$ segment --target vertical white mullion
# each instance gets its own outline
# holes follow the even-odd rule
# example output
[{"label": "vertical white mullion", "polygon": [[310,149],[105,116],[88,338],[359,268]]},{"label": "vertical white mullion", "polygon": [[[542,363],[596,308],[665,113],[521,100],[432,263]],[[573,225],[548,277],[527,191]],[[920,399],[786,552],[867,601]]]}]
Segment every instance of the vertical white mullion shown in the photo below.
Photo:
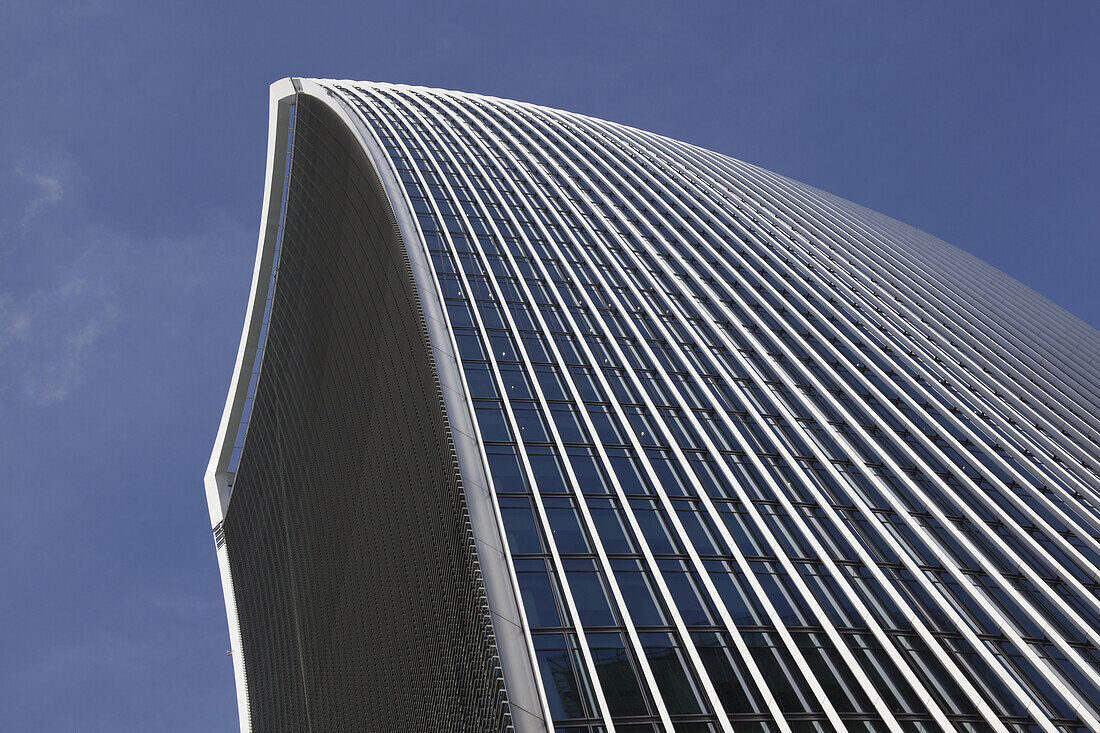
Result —
[{"label": "vertical white mullion", "polygon": [[[911,487],[925,502],[947,531],[952,533],[955,537],[978,561],[989,576],[999,581],[1002,589],[1037,622],[1048,627],[1048,631],[1062,651],[1080,667],[1086,676],[1092,676],[1096,673],[1082,660],[1073,648],[1069,646],[1061,636],[1049,628],[1049,624],[1044,624],[1044,617],[1023,600],[1018,591],[1006,581],[981,553],[975,551],[972,545],[953,526],[931,502],[915,487]],[[1057,672],[1049,667],[1016,633],[1009,625],[1003,626],[1021,651],[1037,669],[1046,670],[1049,683],[1056,688],[1065,699],[1077,705],[1083,718],[1092,718],[1081,707],[1081,700],[1071,688],[1062,681]],[[928,539],[928,537],[905,511],[899,511],[899,515],[914,531]],[[891,456],[885,456],[887,465],[897,473],[901,481],[904,474],[893,462]],[[697,286],[709,292],[707,285],[699,283],[696,273],[687,268],[689,275],[696,276]],[[942,552],[934,542],[928,542],[929,546],[943,559]],[[952,564],[944,562],[944,566],[953,574],[958,574]],[[960,585],[969,586],[964,577],[959,577]],[[883,487],[879,487],[894,499],[893,492]],[[659,267],[668,268],[662,262],[660,258],[656,258]],[[993,616],[1003,619],[1002,614],[996,612]],[[746,334],[746,337],[756,341],[752,334]],[[674,272],[671,279],[674,283],[677,279]],[[779,347],[785,351],[784,345],[780,342]],[[751,310],[746,310],[752,318]],[[978,594],[971,593],[977,598]],[[733,297],[738,297],[735,292]]]},{"label": "vertical white mullion", "polygon": [[[742,558],[738,558],[747,579],[761,598],[762,603],[765,607],[775,626],[778,634],[788,646],[788,650],[802,671],[808,683],[818,697],[823,708],[837,726],[842,724],[838,716],[814,677],[789,633],[769,602],[763,602],[766,597],[751,568]],[[776,549],[776,555],[787,570],[792,582],[802,590],[807,601],[813,606],[816,602],[806,588],[801,576],[793,567],[790,560],[785,555],[782,550],[782,546],[776,541],[769,527],[763,522],[749,498],[745,498],[744,502],[751,515],[757,523],[760,531]],[[706,433],[698,423],[690,407],[684,403],[678,392],[668,379],[667,375],[657,359],[649,352],[650,357],[656,368],[669,384],[671,393],[676,394],[680,398],[682,407],[686,417],[707,444],[708,448],[713,454],[718,455],[719,451],[706,435]],[[724,535],[723,539],[733,548],[737,547],[723,521],[706,494],[696,483],[695,488],[703,503],[709,510],[717,528]],[[844,643],[837,638],[832,638],[840,655],[847,658],[852,666],[857,668],[850,656],[850,651]],[[723,461],[717,464],[726,475],[727,479],[733,486],[737,486],[737,481]],[[649,348],[643,336],[630,324],[639,338],[640,346],[648,352]],[[643,386],[637,381],[639,392],[647,399],[648,407],[653,410],[653,405],[650,401]],[[881,702],[876,692],[864,689],[873,703]],[[660,318],[650,311],[650,315],[655,324],[661,324]],[[721,606],[722,602],[715,593],[713,597],[716,606]],[[748,451],[751,460],[760,461],[753,451]],[[892,720],[892,714],[887,711],[883,718],[888,722]],[[594,275],[602,280],[598,268],[592,267]],[[701,567],[700,575],[706,578],[706,569]],[[826,620],[825,627],[827,636],[831,627]],[[612,340],[611,348],[618,350],[617,346]],[[767,470],[761,470],[761,475],[768,476]],[[690,539],[685,539],[685,545],[691,546]],[[627,369],[633,378],[637,379],[632,370]],[[614,295],[608,295],[609,299],[617,301]],[[584,221],[583,215],[578,215],[578,220]],[[819,616],[824,617],[819,606],[818,608]],[[675,339],[669,339],[670,344],[675,344]],[[713,586],[709,586],[708,591],[713,593]],[[598,309],[592,308],[593,312],[598,314]],[[624,364],[628,363],[627,359],[623,359]],[[611,292],[604,283],[604,288]],[[643,301],[644,307],[649,308]],[[674,446],[676,442],[670,441]],[[582,251],[582,256],[587,257]],[[625,310],[619,305],[620,310]]]},{"label": "vertical white mullion", "polygon": [[[1085,662],[1081,658],[1074,648],[1067,644],[1064,639],[1047,624],[1043,615],[1034,609],[1024,600],[1020,594],[981,553],[977,552],[965,537],[955,529],[951,522],[944,517],[941,511],[920,492],[915,486],[910,486],[926,503],[934,516],[940,521],[946,531],[951,532],[955,537],[978,561],[989,576],[998,581],[1004,592],[1014,599],[1017,605],[1024,610],[1038,623],[1047,627],[1049,635],[1054,639],[1055,643],[1069,658],[1073,660],[1086,676],[1092,678],[1096,677],[1096,672]],[[1082,700],[1077,695],[1060,677],[1058,672],[1052,669],[1021,638],[1013,638],[1014,642],[1029,659],[1036,668],[1047,672],[1048,682],[1058,690],[1066,700],[1072,702],[1079,707],[1079,712],[1083,718],[1091,718],[1088,713],[1080,708]],[[921,535],[927,536],[905,511],[899,511],[899,514],[914,531]],[[698,275],[689,268],[685,267],[685,271],[696,280],[696,284],[710,295],[714,295],[706,284],[699,282]],[[904,474],[894,463],[892,457],[886,455],[886,465],[895,471],[901,481],[905,481]],[[655,257],[656,264],[667,272],[668,268],[659,257]],[[1004,626],[1010,637],[1018,636],[1010,626]],[[953,574],[959,575],[952,564],[943,563]],[[889,495],[896,500],[891,490],[881,487]],[[670,279],[673,283],[678,281],[673,272]],[[754,341],[758,340],[750,333],[745,336]],[[959,577],[960,584],[966,586],[965,578]],[[778,346],[786,352],[785,346],[779,342]],[[978,521],[984,529],[986,527],[979,517]],[[751,317],[755,318],[751,310],[747,310]],[[1044,584],[1039,584],[1038,588],[1045,588]],[[994,615],[1003,619],[1001,613]],[[936,543],[928,543],[931,548]],[[734,346],[727,342],[727,347]],[[556,113],[549,113],[556,117]],[[734,297],[738,297],[736,293],[733,293]],[[715,299],[718,303],[721,299]],[[759,348],[759,342],[755,345]],[[1027,567],[1021,563],[1021,567]],[[963,508],[969,510],[968,506]],[[792,357],[787,353],[788,358]],[[626,226],[630,225],[624,222]]]},{"label": "vertical white mullion", "polygon": [[[654,559],[644,539],[644,534],[642,534],[624,494],[619,486],[609,463],[605,465],[616,486],[617,493],[624,506],[625,511],[633,529],[643,546],[655,578],[661,586],[664,598],[672,613],[676,614],[676,618],[679,618],[675,605],[672,601],[668,592],[661,579],[661,571],[657,567]],[[683,533],[682,527],[679,523],[674,511],[669,511],[670,517],[676,523],[679,528],[681,543],[690,548],[697,566],[701,580],[710,586],[709,592],[715,597],[715,590],[707,572],[702,566],[697,554],[694,550],[693,546]],[[579,345],[585,352],[593,365],[597,364],[586,342],[583,337],[584,334],[578,329],[569,314],[568,307],[563,307],[563,313],[565,318],[569,320],[574,330],[574,332],[579,338]],[[750,669],[750,673],[755,673],[754,677],[761,686],[761,691],[766,700],[771,697],[770,692],[764,683],[762,677],[751,661],[751,656],[748,656],[748,650],[746,646],[741,652],[746,655],[746,661]],[[683,637],[683,641],[685,650],[690,655],[693,650],[693,643],[690,638],[686,633],[686,627],[683,627],[682,620],[678,626]],[[742,642],[734,626],[728,616],[728,611],[718,602],[717,606],[721,607],[724,612],[728,626],[735,643]],[[639,454],[639,458],[643,465],[649,467],[649,474],[652,480],[656,478],[649,466],[644,450],[636,440],[635,435],[635,446]],[[601,387],[609,394],[613,393],[611,389],[600,369],[596,368],[594,371],[601,383]],[[582,410],[582,415],[585,420],[586,428],[595,436],[594,427],[586,411]],[[786,730],[786,724],[776,705],[772,713],[776,716],[776,722]],[[592,306],[589,296],[585,292],[584,296],[596,318],[602,323],[602,319],[598,315],[598,309]],[[631,433],[633,432],[628,422],[622,413],[620,408],[618,415],[623,424],[624,428]],[[700,680],[706,685],[709,681],[709,676],[704,669],[700,669]],[[597,447],[606,463],[606,455],[601,444],[597,443]],[[536,257],[535,260],[545,276],[546,274],[545,269]],[[636,379],[636,377],[630,369],[626,370]],[[639,392],[644,395],[646,394],[644,389],[639,389]],[[752,575],[746,566],[745,570],[750,577]],[[553,210],[553,207],[548,205],[548,210]],[[548,241],[553,241],[552,237],[548,237]],[[557,252],[557,246],[553,247]],[[567,262],[564,266],[568,268]],[[546,279],[550,282],[550,277]],[[628,362],[624,359],[624,364]],[[659,484],[655,482],[655,485],[659,486]],[[670,509],[666,505],[666,510]],[[539,225],[541,228],[541,221]]]},{"label": "vertical white mullion", "polygon": [[[631,638],[640,667],[651,690],[652,697],[664,724],[671,728],[672,723],[639,639],[636,630],[630,620],[630,616],[609,559],[597,532],[578,481],[570,463],[568,457],[538,381],[534,374],[533,366],[524,353],[523,357],[530,374],[531,385],[546,416],[545,419],[561,456],[563,465],[568,474],[568,478],[588,533],[592,539],[605,576],[620,615]],[[594,427],[584,408],[579,392],[567,370],[563,369],[562,374],[578,407],[578,413],[586,422],[586,428],[592,436],[596,435]],[[534,304],[534,298],[525,280],[518,276],[519,272],[512,254],[506,247],[502,247],[512,269],[517,275],[517,279],[529,301]],[[602,446],[597,443],[597,449],[603,457],[607,473],[613,478],[617,494],[626,512],[630,511],[622,491],[614,477]],[[532,312],[538,320],[544,333],[549,333],[545,320],[537,307],[532,307]],[[563,364],[560,353],[553,339],[547,338],[547,345],[552,351],[559,364]],[[600,696],[606,724],[613,730],[605,699]],[[517,331],[512,317],[506,307],[501,307],[513,333]],[[491,218],[486,211],[486,218],[499,241],[504,241]],[[490,268],[486,268],[488,276],[492,281],[494,290],[499,294],[499,286]],[[516,230],[527,246],[532,247],[521,227],[516,223]],[[636,522],[631,527],[639,540],[639,544],[645,546]],[[579,617],[576,617],[577,635],[584,635]],[[562,309],[574,327],[576,333],[579,333],[568,314],[568,310],[563,301]],[[463,170],[456,165],[466,182],[471,183]],[[475,162],[474,166],[484,174],[483,168]],[[596,676],[594,664],[589,674]],[[456,143],[465,146],[461,140],[456,137]],[[419,113],[409,110],[421,120]],[[484,180],[489,180],[489,176],[484,176]],[[503,389],[500,394],[506,394]],[[517,344],[521,343],[517,338]]]},{"label": "vertical white mullion", "polygon": [[[524,455],[522,448],[523,444],[515,417],[507,401],[502,395],[506,394],[495,357],[492,353],[482,319],[474,303],[469,304],[481,339],[489,358],[489,365],[499,392],[502,396],[501,401],[508,421],[508,425],[517,445],[517,454],[525,473],[525,479],[531,487],[538,514],[539,525],[551,554],[553,563],[567,604],[567,609],[574,624],[577,624],[577,615],[568,586],[560,556],[556,548],[539,492],[533,479],[533,472]],[[427,193],[428,189],[425,181],[412,159],[399,135],[391,134],[392,139],[403,149],[425,193],[425,197],[431,207],[438,221],[442,223],[442,218],[434,201]],[[518,605],[525,625],[524,631],[528,641],[529,651],[533,663],[537,659],[525,608],[521,600]],[[464,371],[460,370],[466,394],[467,405],[475,418],[473,422],[480,436],[480,431],[471,399]],[[449,233],[441,227],[440,231],[450,248],[450,253],[456,263],[460,262]],[[486,467],[486,474],[492,489],[492,477],[489,471],[483,441],[478,438],[479,452]],[[518,581],[515,577],[515,567],[511,560],[511,552],[504,541],[515,585],[516,598],[520,600]],[[543,713],[548,724],[553,720],[544,692],[540,690],[543,706]],[[457,268],[457,273],[461,278],[465,292],[470,293],[468,280],[461,268]],[[502,527],[503,523],[496,500],[495,487],[492,492],[495,509]],[[442,303],[442,296],[436,275],[433,270],[432,276]],[[587,647],[582,644],[582,649],[589,664],[591,661]],[[604,704],[601,690],[594,686],[601,704]],[[472,232],[468,221],[463,213],[463,220],[468,232]],[[383,124],[389,126],[384,114],[378,114]],[[534,671],[537,678],[542,678],[536,662]],[[410,132],[419,140],[421,135],[409,127]],[[445,177],[438,171],[434,172],[441,181],[445,181]],[[609,720],[603,715],[610,731],[614,730]],[[455,346],[454,352],[457,356],[459,352]],[[590,669],[590,675],[595,671]],[[593,685],[599,685],[596,680]],[[453,194],[450,190],[448,183],[448,191]],[[502,530],[502,538],[505,536]]]},{"label": "vertical white mullion", "polygon": [[[700,659],[698,658],[686,628],[656,565],[656,561],[614,472],[608,459],[604,446],[599,442],[595,427],[583,404],[581,397],[567,370],[563,370],[563,376],[567,382],[579,409],[579,414],[593,440],[599,454],[636,539],[653,572],[653,576],[666,606],[683,641],[683,649],[697,668],[697,675],[724,730],[730,730],[728,719]],[[563,318],[568,321],[578,339],[579,346],[583,349],[591,364],[598,364],[584,339],[584,335],[578,327],[560,293],[555,287],[554,291],[562,310]],[[609,578],[609,583],[614,586],[617,601],[625,612],[625,604],[622,599],[608,559],[600,543],[599,552]],[[593,535],[598,538],[583,496],[579,495],[578,502]],[[624,612],[624,617],[627,621],[627,626],[635,636],[639,656],[645,660],[644,650],[636,636],[637,632],[629,621],[629,615]],[[601,387],[609,394],[613,393],[597,365],[593,371],[601,382]],[[564,460],[570,480],[575,487],[580,487],[569,461]],[[552,282],[537,255],[533,259],[548,282]],[[548,338],[548,345],[553,351],[556,358],[562,363],[558,349],[553,340]],[[645,460],[644,450],[636,440],[634,444],[641,460]],[[624,416],[620,415],[625,431],[633,433]],[[519,278],[529,299],[531,295],[523,278]],[[549,332],[542,317],[537,315],[544,332]],[[520,237],[529,244],[526,235],[522,232],[522,228],[517,226]],[[659,695],[653,678],[648,682],[654,686],[654,692]],[[510,253],[508,253],[510,263],[518,273]],[[548,242],[554,241],[544,230]],[[537,386],[537,380],[532,379],[540,393],[542,389]],[[504,152],[515,162],[514,156]],[[671,720],[666,720],[666,724],[671,725]],[[620,407],[613,402],[613,407]],[[648,660],[643,663],[648,667]],[[562,451],[563,458],[566,452]],[[551,425],[553,420],[549,418]]]},{"label": "vertical white mullion", "polygon": [[[1076,614],[1057,593],[1053,593],[1027,563],[1023,562],[1007,547],[999,536],[989,530],[986,524],[965,502],[959,501],[959,506],[967,516],[1007,557],[1014,558],[1017,564],[1038,588],[1046,590],[1047,597],[1061,609],[1084,633],[1092,638],[1094,643],[1100,645],[1100,634]],[[999,515],[1004,523],[1034,552],[1055,566],[1059,565],[1042,546],[1012,520],[997,503],[986,497],[978,486],[969,491],[980,499],[983,504]],[[1028,514],[1034,523],[1045,531],[1049,538],[1060,545],[1065,552],[1076,559],[1083,568],[1087,569],[1091,563],[1029,506],[1009,491],[1011,498],[1020,510]],[[860,376],[860,381],[897,419],[907,425],[914,437],[928,450],[939,453],[938,448],[899,411],[878,390],[873,384]],[[1090,598],[1099,611],[1100,604],[1072,574],[1064,580],[1083,597]],[[995,453],[987,455],[1024,486],[1029,482]],[[949,433],[943,440],[954,444],[954,448],[964,457],[970,452]],[[917,458],[917,462],[930,477],[934,475],[907,445],[895,444],[911,456]],[[872,415],[882,431],[888,436],[892,431],[889,425],[883,425],[878,415]],[[876,371],[881,378],[887,377],[872,359],[870,368]],[[856,352],[854,346],[843,333],[836,332],[839,337]],[[764,284],[776,298],[781,298],[772,285],[765,280]],[[1060,516],[1071,526],[1075,526],[1074,521],[1055,509],[1055,513]],[[958,426],[976,439],[979,445],[984,442],[963,425]],[[835,358],[844,359],[839,353],[832,350]],[[1093,540],[1089,534],[1078,532],[1089,540]],[[781,342],[779,346],[791,358]],[[765,261],[760,266],[771,268]],[[853,375],[858,374],[858,370],[852,370]]]},{"label": "vertical white mullion", "polygon": [[[827,636],[831,625],[813,598],[802,583],[800,574],[788,563],[785,565],[792,580],[803,592],[807,600],[811,606],[815,607],[815,610],[822,619]],[[800,525],[800,529],[808,536],[812,538],[812,533],[806,531],[801,522],[798,512],[793,510],[793,507],[774,483],[772,487],[775,491],[777,496],[784,505],[788,512],[792,517],[793,521]],[[854,670],[858,670],[858,665],[850,655],[850,652],[835,631],[832,635],[834,643],[837,647],[838,651]],[[844,587],[847,585],[845,577],[837,571],[836,567],[832,565],[831,569],[840,586]],[[878,702],[879,698],[876,692],[869,691],[869,696],[873,701]],[[760,473],[771,483],[770,473],[764,468]],[[777,551],[777,556],[783,561],[785,557],[780,548],[778,553]],[[760,418],[759,415],[754,415],[762,427],[766,425]],[[659,318],[655,318],[654,320],[658,327],[664,329],[660,324],[661,322]],[[745,452],[750,456],[755,456],[755,453],[751,449]],[[789,455],[786,459],[793,465],[795,464]],[[892,717],[888,712],[884,719],[890,720]],[[724,414],[724,410],[720,407],[718,407],[719,414]],[[831,466],[827,458],[822,464]],[[764,524],[765,534],[770,534],[770,532]],[[745,502],[751,508],[751,498]],[[684,411],[689,415],[692,414],[690,408]],[[827,567],[831,566],[831,562],[824,562]],[[719,517],[717,523],[720,527],[722,523]],[[701,431],[699,425],[695,424],[696,429]],[[764,525],[760,522],[759,517],[755,517],[758,523]],[[779,439],[778,444],[782,446],[783,442]],[[675,339],[669,339],[671,343],[675,343]],[[731,431],[736,434],[736,428]],[[827,558],[827,552],[822,554]],[[848,591],[850,595],[852,591]],[[713,447],[710,448],[713,452]],[[728,426],[732,428],[732,425]]]},{"label": "vertical white mullion", "polygon": [[[1035,586],[1041,592],[1088,636],[1100,646],[1100,635],[1071,608],[1060,595],[1052,591],[1028,563],[1024,562],[1011,550],[1007,547],[1002,539],[988,528],[987,524],[964,502],[958,501],[959,506],[967,517],[1006,557],[1014,559],[1016,564]],[[1007,526],[1013,528],[1025,543],[1029,545],[1031,550],[1055,566],[1058,564],[1049,555],[1034,539],[1020,528],[1006,515],[1001,508],[982,494],[979,488],[975,493],[983,499],[985,504],[999,514]],[[1083,567],[1088,567],[1087,561],[1040,517],[1028,507],[1028,511],[1037,525],[1046,529],[1048,536],[1057,537],[1070,555],[1079,559]],[[1053,633],[1056,643],[1082,670],[1086,676],[1092,677],[1095,673],[1091,666],[1077,655],[1077,651],[1063,641],[1057,633]],[[927,441],[922,432],[910,424],[903,414],[895,410],[896,416],[908,425],[917,439],[922,441],[927,449],[935,450],[934,445]],[[1096,604],[1096,600],[1072,574],[1064,581],[1075,589],[1082,597],[1089,598]],[[1045,616],[1037,611],[1031,610],[1027,604],[1023,606],[1040,626],[1051,627]],[[901,448],[917,460],[917,465],[922,466],[930,477],[934,475],[906,444]],[[866,387],[879,397],[884,406],[888,402],[870,383],[860,377]],[[965,457],[967,450],[950,435],[945,439],[955,443],[957,450]],[[891,431],[889,426],[880,424],[879,428],[888,436]],[[765,281],[765,285],[769,288],[774,296],[778,298],[778,294],[771,285]],[[886,377],[872,360],[872,368],[879,372],[881,376]],[[779,346],[789,358],[793,358],[786,351],[783,344],[779,342]],[[1008,593],[1015,596],[1015,588],[1009,588]],[[1024,480],[1019,474],[1014,474],[1017,479]],[[982,557],[979,553],[975,553],[968,547],[976,557]],[[876,421],[881,422],[877,415],[873,415]],[[1001,577],[1002,586],[1008,586]],[[1021,602],[1019,597],[1014,597],[1017,603]],[[925,499],[925,504],[932,504]],[[833,355],[841,359],[839,354]],[[859,372],[853,370],[853,375]],[[897,466],[891,466],[896,470]]]},{"label": "vertical white mullion", "polygon": [[[925,300],[934,307],[940,307],[942,303],[929,288],[928,284],[913,275],[905,276],[911,283],[915,291],[925,294]],[[1032,420],[1047,424],[1053,431],[1057,432],[1058,428],[1050,425],[1046,418],[1030,408],[1026,408],[1030,417],[1022,426],[1018,426],[1017,430],[1022,428],[1031,435],[1031,431],[1027,423]],[[861,237],[871,242],[876,241],[881,235],[876,236],[873,232],[861,235],[855,233],[867,229],[849,218],[849,227],[853,227],[852,231],[855,238]],[[1019,371],[1009,360],[1005,359],[995,364],[991,362],[989,371],[990,377],[997,373],[997,369]],[[874,260],[874,253],[870,250],[865,254],[855,243],[851,243],[853,250],[848,252],[848,257],[855,257],[861,260]],[[784,187],[796,198],[801,197],[806,202],[806,195],[798,188],[784,181],[776,181],[773,185]],[[956,358],[970,360],[967,356],[957,349],[951,342],[939,345],[946,353],[953,353]],[[839,280],[846,276],[858,280],[863,276],[858,271],[850,272],[845,270],[843,266],[838,266],[837,272],[833,273]],[[898,303],[902,302],[901,298],[909,301],[911,297],[896,290],[885,280],[878,287],[885,291],[893,291],[898,299]],[[1003,396],[1006,407],[1019,401],[1014,395],[1015,389],[1006,385],[1001,387],[1007,393]],[[805,211],[817,210],[820,215],[827,218],[841,216],[838,212],[826,214],[822,208],[808,202]],[[901,265],[891,265],[885,260],[877,265],[884,268],[893,268],[900,277],[906,267],[903,260]],[[1065,392],[1056,385],[1050,384],[1048,379],[1031,370],[1034,377],[1047,383],[1056,395]],[[977,371],[972,371],[964,378],[968,380],[980,379],[980,374],[986,372],[981,365],[976,365]],[[926,324],[917,312],[909,311],[915,328],[920,330],[920,326],[915,324]],[[1046,440],[1051,442],[1053,449],[1064,454],[1064,448],[1057,442],[1047,436]],[[1080,432],[1080,428],[1070,426],[1080,437],[1088,439],[1086,434]],[[805,218],[805,213],[792,213],[787,214],[793,218]],[[989,343],[991,348],[1004,350],[992,339]],[[914,347],[927,351],[922,342],[914,342]],[[1026,377],[1024,378],[1036,386],[1042,386],[1033,380]],[[1080,418],[1076,413],[1071,411],[1071,415],[1080,422]],[[1078,462],[1073,456],[1067,456],[1071,462]],[[921,330],[922,335],[926,339],[931,338]],[[1012,380],[1022,388],[1022,384],[1017,380]],[[1025,409],[1017,405],[1017,411]],[[986,398],[990,396],[986,389]],[[1085,415],[1090,413],[1085,409]],[[1081,480],[1075,477],[1074,481]]]}]

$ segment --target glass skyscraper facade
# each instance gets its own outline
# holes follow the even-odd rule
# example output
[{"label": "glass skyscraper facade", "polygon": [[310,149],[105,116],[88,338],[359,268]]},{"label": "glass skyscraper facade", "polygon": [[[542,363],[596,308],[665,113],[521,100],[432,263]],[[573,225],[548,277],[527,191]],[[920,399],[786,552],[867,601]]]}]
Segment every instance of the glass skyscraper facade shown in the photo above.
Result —
[{"label": "glass skyscraper facade", "polygon": [[434,89],[348,81],[287,79],[272,86],[268,182],[252,295],[230,395],[206,480],[228,608],[242,730],[788,731],[1100,731],[1100,333],[997,270],[932,236],[821,191],[714,152],[625,126],[525,103]]}]

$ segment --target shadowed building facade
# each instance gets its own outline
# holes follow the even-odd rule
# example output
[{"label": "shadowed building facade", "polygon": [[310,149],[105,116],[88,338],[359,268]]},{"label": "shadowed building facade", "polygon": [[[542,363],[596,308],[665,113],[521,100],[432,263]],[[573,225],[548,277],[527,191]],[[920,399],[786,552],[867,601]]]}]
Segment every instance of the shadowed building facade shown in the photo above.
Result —
[{"label": "shadowed building facade", "polygon": [[238,359],[206,483],[227,606],[242,730],[263,731],[1079,731],[1100,729],[1100,446],[1100,334],[1031,290],[952,246],[880,214],[726,156],[625,126],[524,103],[422,87],[288,78],[272,86],[267,185],[252,292]]}]

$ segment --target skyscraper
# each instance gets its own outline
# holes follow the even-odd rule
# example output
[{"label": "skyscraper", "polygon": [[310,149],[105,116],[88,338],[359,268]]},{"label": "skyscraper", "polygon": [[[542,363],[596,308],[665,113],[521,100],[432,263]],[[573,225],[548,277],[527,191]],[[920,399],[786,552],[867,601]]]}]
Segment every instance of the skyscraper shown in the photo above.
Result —
[{"label": "skyscraper", "polygon": [[346,81],[287,79],[272,86],[267,186],[252,293],[233,380],[206,482],[230,625],[242,731],[489,731],[1100,730],[1100,447],[1100,334],[1032,291],[951,245],[867,209],[729,157],[632,128],[529,104],[434,89]]}]

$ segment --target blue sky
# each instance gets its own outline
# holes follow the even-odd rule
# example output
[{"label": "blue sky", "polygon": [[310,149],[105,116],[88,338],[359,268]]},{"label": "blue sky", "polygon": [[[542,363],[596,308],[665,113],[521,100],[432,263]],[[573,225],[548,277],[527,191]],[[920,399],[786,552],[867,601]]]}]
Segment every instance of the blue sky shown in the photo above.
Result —
[{"label": "blue sky", "polygon": [[927,230],[996,265],[1095,326],[1100,326],[1100,205],[1099,4],[1080,3],[860,3],[498,2],[354,4],[156,2],[8,0],[0,31],[0,300],[0,688],[0,731],[231,731],[237,719],[224,611],[201,481],[228,385],[250,282],[263,183],[268,84],[284,75],[322,76],[427,84],[532,101],[623,122],[711,148],[815,185]]}]

